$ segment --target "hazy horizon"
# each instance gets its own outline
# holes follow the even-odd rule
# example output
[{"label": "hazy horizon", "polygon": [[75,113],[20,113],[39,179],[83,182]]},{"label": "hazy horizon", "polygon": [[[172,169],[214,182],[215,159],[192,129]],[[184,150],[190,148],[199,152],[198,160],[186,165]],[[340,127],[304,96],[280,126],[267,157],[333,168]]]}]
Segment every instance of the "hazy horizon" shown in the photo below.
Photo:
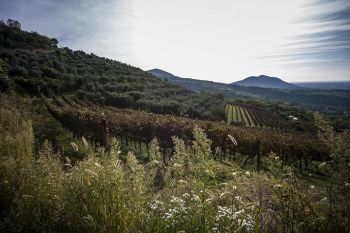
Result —
[{"label": "hazy horizon", "polygon": [[178,76],[226,83],[230,83],[251,76],[266,75],[280,78],[289,82],[320,82],[350,81],[350,0],[304,0],[286,1],[270,0],[262,1],[256,0],[220,1],[220,4],[207,0],[177,1],[155,0],[144,1],[140,0],[110,0],[102,1],[97,4],[91,0],[84,1],[24,0],[3,0],[0,4],[1,20],[11,18],[19,21],[24,29],[57,38],[60,46],[84,51],[117,60],[146,70],[158,68]]}]

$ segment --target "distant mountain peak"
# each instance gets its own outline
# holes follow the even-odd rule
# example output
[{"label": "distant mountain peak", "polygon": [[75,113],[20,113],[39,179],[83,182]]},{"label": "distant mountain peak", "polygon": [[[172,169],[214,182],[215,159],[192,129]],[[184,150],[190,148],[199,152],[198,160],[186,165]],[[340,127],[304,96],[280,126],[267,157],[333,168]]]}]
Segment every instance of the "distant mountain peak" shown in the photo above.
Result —
[{"label": "distant mountain peak", "polygon": [[297,85],[286,82],[279,78],[265,75],[260,75],[258,76],[251,76],[244,79],[243,80],[232,83],[233,84],[243,86],[259,87],[266,88],[288,89],[298,89],[302,88],[298,86]]},{"label": "distant mountain peak", "polygon": [[154,69],[148,70],[147,72],[152,74],[160,78],[175,78],[176,76],[166,71],[156,68]]}]

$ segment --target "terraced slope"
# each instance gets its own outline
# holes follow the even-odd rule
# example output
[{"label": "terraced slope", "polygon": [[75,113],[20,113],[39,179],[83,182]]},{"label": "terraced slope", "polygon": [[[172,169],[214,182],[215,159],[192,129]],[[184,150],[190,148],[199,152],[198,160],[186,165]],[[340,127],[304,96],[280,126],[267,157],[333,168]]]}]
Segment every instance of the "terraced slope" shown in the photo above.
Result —
[{"label": "terraced slope", "polygon": [[283,129],[288,128],[286,122],[283,118],[272,112],[265,109],[250,105],[246,104],[238,103],[226,105],[225,109],[227,118],[227,123],[229,124],[242,125],[250,127],[270,128],[273,129]]}]

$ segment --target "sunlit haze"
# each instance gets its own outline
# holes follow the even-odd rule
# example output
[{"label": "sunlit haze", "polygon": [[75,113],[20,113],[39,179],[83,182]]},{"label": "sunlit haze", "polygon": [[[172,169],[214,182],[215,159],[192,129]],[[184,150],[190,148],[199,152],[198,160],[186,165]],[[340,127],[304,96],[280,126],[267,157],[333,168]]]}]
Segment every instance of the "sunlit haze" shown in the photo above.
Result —
[{"label": "sunlit haze", "polygon": [[25,30],[34,31],[58,38],[60,46],[80,50],[121,61],[145,69],[159,68],[179,76],[228,83],[242,79],[248,76],[264,74],[278,77],[291,82],[350,80],[350,0],[327,1],[295,0],[291,1],[271,0],[223,0],[219,1],[207,0],[114,0],[98,1],[12,0],[0,0],[0,16],[4,21],[8,18],[19,20]]}]

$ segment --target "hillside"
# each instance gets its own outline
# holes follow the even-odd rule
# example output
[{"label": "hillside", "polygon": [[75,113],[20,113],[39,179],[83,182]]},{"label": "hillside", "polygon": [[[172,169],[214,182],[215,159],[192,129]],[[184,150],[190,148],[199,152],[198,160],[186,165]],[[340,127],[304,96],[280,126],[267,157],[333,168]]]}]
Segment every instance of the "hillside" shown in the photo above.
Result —
[{"label": "hillside", "polygon": [[234,84],[242,86],[249,86],[267,88],[286,89],[298,89],[302,88],[294,84],[288,83],[276,77],[272,77],[264,75],[259,75],[261,76],[251,76],[239,81],[232,83]]},{"label": "hillside", "polygon": [[158,113],[165,113],[179,115],[187,115],[193,118],[200,118],[216,120],[224,119],[224,99],[222,95],[200,94],[162,80],[138,68],[116,61],[93,54],[88,54],[82,51],[74,51],[68,48],[59,48],[57,39],[40,35],[35,32],[26,32],[21,29],[21,25],[16,21],[11,20],[6,23],[0,21],[0,55],[4,67],[7,71],[9,79],[0,81],[0,89],[14,89],[17,93],[35,95],[42,93],[46,95],[73,95],[78,98],[100,104],[146,110]]},{"label": "hillside", "polygon": [[[168,74],[164,76],[164,72],[157,71],[156,73],[159,78],[167,79],[171,83],[176,84],[197,92],[206,91],[214,92],[223,94],[227,98],[241,99],[262,100],[287,103],[296,106],[301,106],[311,110],[321,111],[328,114],[332,114],[341,115],[345,112],[350,112],[350,90],[335,90],[303,89],[281,89],[243,86],[232,84],[227,84],[210,81],[199,80],[187,78],[182,78],[174,75],[170,76]],[[153,73],[155,71],[151,70],[147,72]]]}]

